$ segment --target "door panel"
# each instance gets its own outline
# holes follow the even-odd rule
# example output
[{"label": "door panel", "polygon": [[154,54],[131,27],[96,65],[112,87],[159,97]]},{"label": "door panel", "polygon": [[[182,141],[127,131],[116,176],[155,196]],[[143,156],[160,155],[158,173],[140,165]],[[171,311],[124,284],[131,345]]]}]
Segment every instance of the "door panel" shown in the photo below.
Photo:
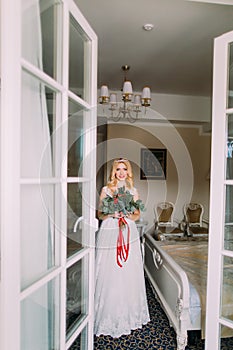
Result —
[{"label": "door panel", "polygon": [[[54,217],[54,185],[22,185],[21,188],[21,264],[21,290],[23,290],[47,274],[51,268],[58,264],[58,260],[55,260],[55,254],[57,253],[55,250],[55,240],[60,238],[55,236]],[[33,206],[32,203],[32,197],[33,199]]]},{"label": "door panel", "polygon": [[[56,112],[55,113],[56,96],[55,92],[38,79],[28,73],[23,71],[22,74],[22,102],[21,125],[21,148],[22,152],[21,157],[21,176],[28,178],[38,178],[38,176],[47,178],[52,176],[53,170],[53,166],[52,161],[55,157],[52,153],[51,136],[54,131],[55,126],[52,122]],[[32,130],[36,130],[36,132],[32,132]],[[48,99],[51,97],[52,95],[52,99]]]},{"label": "door panel", "polygon": [[[10,101],[6,93],[2,93],[4,109],[15,101],[17,108],[14,113],[3,115],[3,121],[9,117],[14,120],[13,128],[9,122],[1,125],[6,125],[8,139],[12,141],[10,145],[5,137],[1,139],[2,149],[6,150],[8,145],[10,162],[2,163],[7,160],[1,150],[1,168],[6,165],[3,175],[5,184],[12,183],[14,191],[12,196],[11,185],[7,187],[8,195],[11,199],[15,197],[17,204],[10,207],[6,196],[2,199],[1,214],[6,218],[15,219],[15,233],[1,236],[4,263],[1,267],[1,327],[5,325],[0,338],[0,347],[9,350],[67,350],[77,338],[83,349],[92,349],[93,343],[94,251],[93,239],[96,228],[95,215],[95,158],[96,110],[92,107],[96,105],[97,39],[95,34],[72,0],[14,0],[14,4],[21,21],[16,21],[17,25],[11,27],[17,39],[11,47],[9,57],[14,57],[13,45],[22,44],[12,65],[4,58],[3,86],[13,86],[13,81],[17,75],[14,96]],[[9,0],[10,6],[3,10],[5,16],[10,18],[13,2]],[[15,342],[9,341],[13,329],[16,336]],[[6,34],[7,27],[5,22],[2,26]],[[3,295],[6,302],[6,307],[2,300]],[[5,84],[8,78],[10,84]],[[5,69],[8,74],[6,79]],[[6,181],[8,175],[10,181]]]},{"label": "door panel", "polygon": [[85,277],[89,275],[88,260],[88,255],[68,268],[67,273],[67,293],[66,316],[66,330],[67,338],[69,338],[85,318],[88,314],[89,303],[88,298],[88,279]]},{"label": "door panel", "polygon": [[68,177],[82,177],[83,175],[82,168],[83,158],[84,136],[85,138],[84,129],[83,117],[84,118],[83,106],[82,106],[76,102],[69,99],[69,108],[68,131]]},{"label": "door panel", "polygon": [[224,237],[224,249],[227,250],[233,251],[233,210],[232,212],[233,206],[233,200],[232,202],[233,194],[233,187],[229,185],[226,185],[225,188],[225,218]]},{"label": "door panel", "polygon": [[233,278],[232,272],[233,268],[233,176],[232,150],[233,142],[233,109],[233,73],[232,69],[233,57],[233,32],[229,32],[215,39],[214,52],[213,98],[212,137],[211,181],[209,246],[208,267],[207,296],[206,335],[206,340],[205,349],[210,350],[218,350],[224,343],[224,338],[229,337],[233,337],[233,300],[232,296]]},{"label": "door panel", "polygon": [[228,43],[228,53],[229,57],[228,66],[228,85],[227,94],[228,98],[227,105],[228,108],[233,108],[233,43]]},{"label": "door panel", "polygon": [[[88,349],[88,326],[86,326],[80,333],[78,337],[76,338],[75,345],[77,349]],[[70,346],[69,349],[71,349]]]},{"label": "door panel", "polygon": [[22,16],[22,57],[40,69],[51,77],[56,80],[61,81],[61,67],[59,58],[62,54],[62,47],[59,43],[59,38],[61,38],[62,32],[62,14],[61,7],[62,1],[50,0],[22,0],[23,7]]},{"label": "door panel", "polygon": [[227,117],[227,143],[226,147],[227,147],[226,172],[226,179],[233,179],[233,114],[229,114]]},{"label": "door panel", "polygon": [[67,221],[68,219],[67,226],[67,256],[68,258],[79,251],[80,249],[84,248],[83,241],[83,237],[84,233],[83,229],[82,202],[82,184],[76,183],[68,183],[68,206],[67,211],[68,209],[67,216],[68,214]]},{"label": "door panel", "polygon": [[74,17],[70,13],[70,26],[69,31],[70,35],[69,66],[69,89],[78,96],[84,100],[84,44],[85,36],[83,32]]},{"label": "door panel", "polygon": [[60,317],[60,283],[59,276],[40,288],[22,301],[21,306],[21,349],[26,350],[46,350],[59,349],[59,345],[60,341],[59,337]]}]

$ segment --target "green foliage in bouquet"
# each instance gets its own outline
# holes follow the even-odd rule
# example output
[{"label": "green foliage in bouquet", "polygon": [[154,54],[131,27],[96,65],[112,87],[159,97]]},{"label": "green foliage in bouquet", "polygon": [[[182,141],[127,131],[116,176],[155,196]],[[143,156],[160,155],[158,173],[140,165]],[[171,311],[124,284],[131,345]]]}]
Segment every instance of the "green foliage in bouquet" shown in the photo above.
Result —
[{"label": "green foliage in bouquet", "polygon": [[134,201],[133,196],[127,189],[126,191],[124,186],[120,188],[119,187],[118,192],[116,192],[111,196],[107,195],[102,201],[100,208],[100,210],[104,215],[113,214],[116,212],[121,212],[125,215],[136,212],[134,211],[136,210],[145,211],[145,207],[141,200]]}]

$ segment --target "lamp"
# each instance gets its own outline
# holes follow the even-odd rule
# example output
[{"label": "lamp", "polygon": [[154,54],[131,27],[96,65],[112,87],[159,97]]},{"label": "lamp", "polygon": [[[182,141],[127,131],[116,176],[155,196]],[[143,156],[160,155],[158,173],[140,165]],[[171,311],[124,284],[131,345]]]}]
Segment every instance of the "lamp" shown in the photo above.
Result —
[{"label": "lamp", "polygon": [[119,121],[122,118],[126,118],[131,122],[135,122],[138,118],[139,114],[141,111],[140,107],[142,106],[145,107],[145,114],[146,112],[146,108],[150,106],[151,98],[150,89],[148,86],[144,87],[141,94],[133,94],[132,83],[126,79],[126,74],[129,70],[131,66],[125,65],[121,67],[125,74],[125,79],[123,84],[122,93],[122,99],[123,103],[118,106],[117,97],[117,93],[109,93],[108,86],[106,85],[102,85],[100,91],[99,103],[105,105],[109,105],[110,115],[109,117],[115,121]]}]

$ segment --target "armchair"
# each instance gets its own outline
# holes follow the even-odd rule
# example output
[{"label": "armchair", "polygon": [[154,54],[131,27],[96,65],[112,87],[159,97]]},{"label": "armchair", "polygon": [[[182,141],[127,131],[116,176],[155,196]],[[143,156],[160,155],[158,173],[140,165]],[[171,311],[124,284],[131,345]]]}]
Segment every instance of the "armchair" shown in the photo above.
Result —
[{"label": "armchair", "polygon": [[183,225],[182,223],[185,233],[189,236],[208,236],[208,228],[209,224],[208,220],[204,219],[203,216],[204,212],[204,208],[202,204],[198,203],[189,203],[184,205],[184,220]]},{"label": "armchair", "polygon": [[159,202],[154,208],[155,215],[156,219],[155,224],[155,234],[157,239],[160,240],[164,240],[168,237],[175,235],[176,236],[182,237],[184,233],[179,224],[174,218],[174,204],[171,202]]}]

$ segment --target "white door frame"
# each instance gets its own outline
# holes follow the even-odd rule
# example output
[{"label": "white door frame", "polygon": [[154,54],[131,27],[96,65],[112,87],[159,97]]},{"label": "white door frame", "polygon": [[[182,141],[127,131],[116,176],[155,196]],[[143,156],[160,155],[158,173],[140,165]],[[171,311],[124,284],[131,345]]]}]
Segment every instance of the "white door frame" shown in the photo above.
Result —
[{"label": "white door frame", "polygon": [[[10,350],[20,350],[20,301],[37,286],[20,293],[20,186],[21,182],[20,175],[20,134],[21,112],[21,72],[23,67],[37,75],[62,92],[63,96],[62,111],[63,116],[67,115],[68,97],[73,95],[68,90],[68,75],[64,80],[62,86],[43,74],[33,67],[21,57],[21,0],[1,0],[1,138],[1,153],[0,188],[1,198],[0,213],[1,255],[0,286],[0,348]],[[88,35],[92,43],[91,48],[91,56],[89,60],[90,69],[88,73],[91,80],[88,103],[78,98],[75,99],[90,111],[87,127],[90,142],[86,153],[90,152],[92,164],[95,164],[95,152],[96,140],[95,136],[96,118],[97,84],[97,39],[96,35],[72,0],[60,0],[63,5],[63,22],[66,27],[63,34],[63,39],[68,38],[68,30],[69,12],[73,14],[81,27]],[[87,320],[89,344],[92,344],[93,336],[93,310],[94,304],[93,300],[94,290],[94,243],[86,252],[90,263],[89,286],[89,315]],[[70,347],[71,339],[66,344],[65,333],[65,285],[66,281],[65,274],[60,266],[45,277],[43,281],[60,274],[62,278],[61,291],[61,304],[64,308],[60,328],[61,332],[60,337],[61,341],[60,350]],[[92,178],[90,184],[90,217],[89,224],[93,233],[96,226],[95,211],[95,168],[91,174]],[[63,65],[68,65],[68,44],[65,40],[64,51],[64,60]],[[70,265],[65,261],[64,248],[61,257],[61,264],[64,270]],[[66,169],[63,169],[63,181],[68,182]],[[67,117],[63,117],[63,121],[67,121]],[[94,234],[91,241],[94,242]],[[41,283],[37,283],[38,289]]]},{"label": "white door frame", "polygon": [[0,140],[1,144],[0,149],[1,158],[0,176],[1,186],[0,190],[1,196],[0,214],[1,230],[1,265],[0,298],[0,347],[3,349],[19,350],[20,340],[20,331],[19,327],[20,319],[20,305],[19,301],[20,285],[20,254],[19,250],[20,244],[20,234],[19,230],[20,224],[20,155],[17,151],[20,145],[20,132],[21,86],[21,68],[20,64],[21,54],[21,37],[19,28],[21,27],[21,1],[7,0],[1,2],[1,109],[1,135]]},{"label": "white door frame", "polygon": [[233,42],[233,31],[221,36],[215,39],[214,48],[214,61],[213,84],[213,94],[212,135],[212,144],[210,198],[210,215],[208,265],[207,290],[206,317],[206,340],[205,349],[210,350],[217,350],[219,341],[219,326],[225,322],[219,316],[220,304],[221,286],[222,264],[222,258],[223,254],[233,257],[233,252],[224,252],[224,247],[223,243],[224,239],[225,207],[225,188],[226,184],[233,185],[233,180],[225,180],[226,168],[226,146],[227,114],[233,113],[233,109],[227,109],[226,105],[227,101],[228,75],[228,65],[229,53],[228,46],[230,42]]}]

